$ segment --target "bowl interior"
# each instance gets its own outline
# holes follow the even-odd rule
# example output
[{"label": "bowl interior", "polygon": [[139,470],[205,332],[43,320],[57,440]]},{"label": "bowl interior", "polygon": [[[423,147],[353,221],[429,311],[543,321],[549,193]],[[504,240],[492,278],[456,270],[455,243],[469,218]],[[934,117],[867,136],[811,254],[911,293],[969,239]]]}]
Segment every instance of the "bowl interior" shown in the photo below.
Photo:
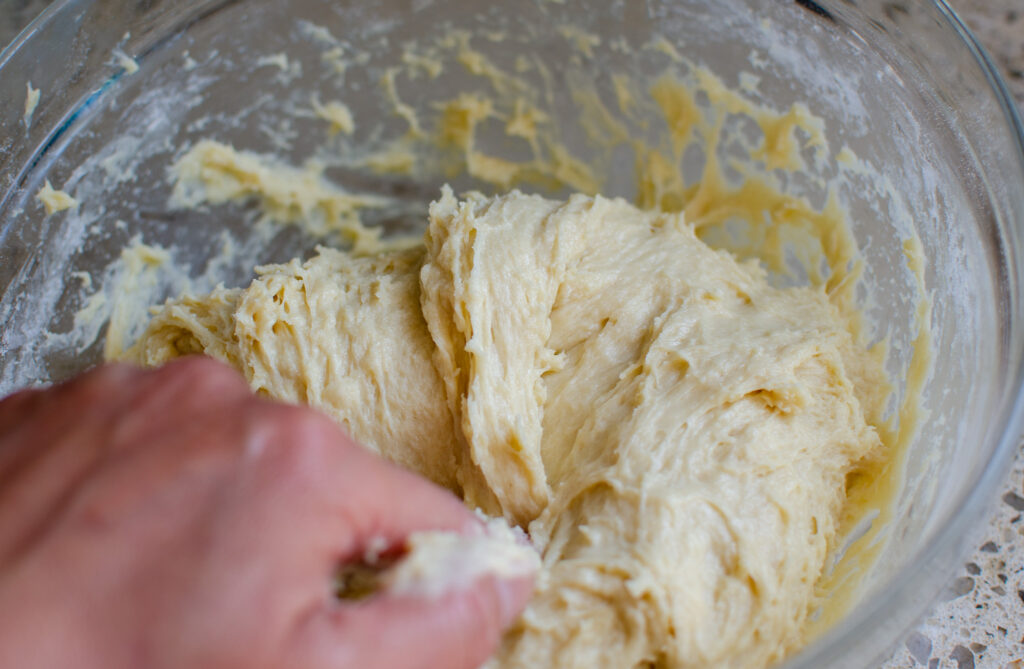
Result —
[{"label": "bowl interior", "polygon": [[[265,206],[207,201],[198,208],[175,208],[169,168],[199,141],[211,138],[304,170],[314,161],[327,181],[347,190],[386,198],[386,206],[364,209],[362,219],[395,235],[416,230],[441,184],[496,193],[508,186],[467,168],[467,148],[434,132],[450,101],[466,93],[493,101],[495,109],[475,130],[473,149],[514,162],[528,160],[529,142],[507,132],[519,99],[543,111],[548,134],[584,169],[522,180],[522,187],[557,196],[579,188],[641,200],[644,180],[638,148],[615,133],[642,138],[647,147],[672,147],[673,138],[649,87],[667,72],[693,86],[695,105],[706,111],[720,104],[703,72],[754,105],[785,112],[800,104],[821,121],[822,146],[793,130],[807,148],[802,169],[790,172],[753,159],[743,164],[821,209],[833,194],[845,210],[864,270],[854,296],[866,317],[868,341],[887,341],[886,367],[895,384],[886,413],[907,443],[905,468],[885,531],[874,536],[878,559],[864,580],[862,610],[796,662],[856,666],[870,662],[934,594],[948,561],[950,525],[977,511],[977,487],[1009,450],[1002,442],[1019,383],[1019,267],[1016,260],[1024,211],[1019,136],[983,68],[939,6],[927,5],[892,14],[879,3],[782,3],[753,0],[633,3],[573,1],[482,5],[441,0],[357,3],[308,1],[98,3],[73,0],[57,4],[0,58],[0,88],[6,100],[24,100],[26,80],[43,93],[28,128],[19,103],[0,110],[8,146],[0,161],[0,367],[0,391],[64,378],[102,359],[106,325],[82,311],[116,317],[99,300],[123,280],[122,250],[136,240],[167,249],[173,269],[154,270],[137,290],[140,309],[179,292],[247,283],[256,264],[286,261],[336,237],[261,219]],[[709,149],[728,154],[729,145],[697,134],[691,150],[663,153],[676,163],[686,189],[699,182]],[[78,208],[48,216],[34,197],[47,179],[76,197]],[[381,162],[390,150],[414,145],[417,122],[424,136],[422,159],[412,170]],[[333,130],[316,108],[342,100],[352,115],[355,133]],[[758,139],[740,112],[721,115],[720,137]],[[888,602],[890,629],[867,635],[869,612]],[[131,73],[117,52],[134,55],[140,71]],[[795,271],[777,273],[778,281],[800,280]],[[917,594],[893,586],[918,580]],[[836,652],[839,648],[860,649],[852,658]]]}]

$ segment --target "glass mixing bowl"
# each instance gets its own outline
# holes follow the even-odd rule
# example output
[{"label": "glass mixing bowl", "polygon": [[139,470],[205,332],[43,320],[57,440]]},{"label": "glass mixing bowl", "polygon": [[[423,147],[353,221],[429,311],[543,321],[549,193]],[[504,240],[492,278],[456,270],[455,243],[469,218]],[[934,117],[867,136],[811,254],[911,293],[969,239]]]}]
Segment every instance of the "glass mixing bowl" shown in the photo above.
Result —
[{"label": "glass mixing bowl", "polygon": [[[680,2],[537,1],[488,5],[446,0],[383,0],[376,3],[260,0],[57,0],[0,55],[0,113],[0,391],[65,378],[102,358],[103,327],[76,321],[90,291],[112,277],[107,269],[133,238],[168,247],[190,269],[192,289],[247,282],[255,263],[276,262],[309,252],[316,240],[292,226],[257,239],[251,235],[252,211],[231,205],[179,211],[168,207],[167,168],[184,147],[209,136],[297,163],[323,149],[322,128],[295,110],[309,107],[311,94],[346,99],[358,124],[355,143],[406,129],[379,83],[388,66],[401,60],[396,45],[455,27],[490,36],[477,45],[492,61],[514,69],[517,55],[540,58],[557,81],[582,48],[594,52],[581,66],[600,83],[607,72],[626,72],[634,82],[651,75],[674,50],[736,87],[756,69],[759,101],[782,110],[799,101],[824,120],[828,142],[853,149],[891,187],[883,197],[869,185],[843,190],[855,238],[866,260],[864,308],[874,326],[873,339],[888,337],[895,403],[901,401],[916,333],[903,241],[916,232],[923,247],[934,357],[921,402],[923,421],[906,454],[904,479],[877,561],[861,587],[862,596],[844,618],[786,664],[791,667],[864,667],[873,665],[934,598],[961,555],[968,532],[980,519],[1020,435],[1024,295],[1024,138],[1019,118],[993,66],[944,2],[719,0]],[[399,232],[413,226],[448,175],[437,173],[373,176],[339,163],[325,173],[338,184],[387,195],[400,205],[374,213],[370,221]],[[436,93],[477,85],[468,69],[450,76],[403,81],[403,99],[424,108]],[[78,208],[47,217],[33,196],[47,179],[79,199]],[[563,112],[572,101],[552,99],[550,109],[566,144],[588,157],[575,118]],[[367,53],[367,59],[328,69],[327,38],[344,45],[339,54]],[[617,173],[608,174],[602,190],[630,197],[637,184]],[[27,82],[42,93],[30,125],[23,116]],[[656,33],[670,44],[661,55],[631,49]],[[566,25],[599,39],[573,48]],[[157,284],[148,297],[158,301],[186,286]],[[228,261],[216,261],[226,238],[237,251]],[[487,187],[464,176],[455,177],[455,187]],[[134,56],[138,72],[120,54]]]}]

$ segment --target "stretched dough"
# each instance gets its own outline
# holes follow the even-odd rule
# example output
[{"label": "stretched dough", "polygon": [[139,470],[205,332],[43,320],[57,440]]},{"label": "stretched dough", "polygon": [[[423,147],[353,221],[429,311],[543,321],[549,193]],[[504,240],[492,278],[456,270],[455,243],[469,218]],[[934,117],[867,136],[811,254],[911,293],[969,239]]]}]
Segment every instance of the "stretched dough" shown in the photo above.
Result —
[{"label": "stretched dough", "polygon": [[820,288],[771,288],[762,269],[702,243],[681,215],[641,211],[622,200],[576,196],[560,203],[515,192],[491,199],[474,194],[459,202],[447,188],[432,207],[422,247],[363,258],[326,248],[309,261],[262,268],[249,288],[170,302],[158,313],[130,356],[151,366],[189,352],[204,352],[240,368],[257,392],[325,410],[368,447],[460,494],[468,504],[527,528],[544,561],[535,596],[489,667],[762,667],[798,647],[835,534],[848,472],[881,445],[860,409],[867,359]]}]

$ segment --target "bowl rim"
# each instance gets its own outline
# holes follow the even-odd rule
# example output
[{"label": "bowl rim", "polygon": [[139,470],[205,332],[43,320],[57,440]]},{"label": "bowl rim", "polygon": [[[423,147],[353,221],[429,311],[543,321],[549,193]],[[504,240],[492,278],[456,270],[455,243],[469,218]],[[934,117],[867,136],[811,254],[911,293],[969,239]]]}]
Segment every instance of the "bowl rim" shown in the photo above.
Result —
[{"label": "bowl rim", "polygon": [[9,44],[0,47],[0,72],[4,69],[11,58],[31,37],[42,25],[50,20],[74,0],[53,0],[14,37]]}]

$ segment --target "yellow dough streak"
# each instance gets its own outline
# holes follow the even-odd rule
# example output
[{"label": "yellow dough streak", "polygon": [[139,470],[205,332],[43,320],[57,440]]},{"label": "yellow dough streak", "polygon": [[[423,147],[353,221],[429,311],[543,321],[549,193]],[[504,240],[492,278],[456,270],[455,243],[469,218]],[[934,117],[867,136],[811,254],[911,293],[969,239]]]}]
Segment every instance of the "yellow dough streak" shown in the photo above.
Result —
[{"label": "yellow dough streak", "polygon": [[189,208],[204,204],[221,204],[251,199],[258,200],[267,218],[282,224],[301,223],[312,233],[319,236],[338,231],[351,241],[358,252],[371,252],[380,249],[380,229],[364,227],[357,214],[362,208],[383,206],[384,198],[349,193],[323,178],[323,166],[311,163],[302,169],[281,164],[254,153],[237,150],[232,146],[211,140],[202,140],[185,153],[172,168],[175,180],[170,204],[176,208]]}]

